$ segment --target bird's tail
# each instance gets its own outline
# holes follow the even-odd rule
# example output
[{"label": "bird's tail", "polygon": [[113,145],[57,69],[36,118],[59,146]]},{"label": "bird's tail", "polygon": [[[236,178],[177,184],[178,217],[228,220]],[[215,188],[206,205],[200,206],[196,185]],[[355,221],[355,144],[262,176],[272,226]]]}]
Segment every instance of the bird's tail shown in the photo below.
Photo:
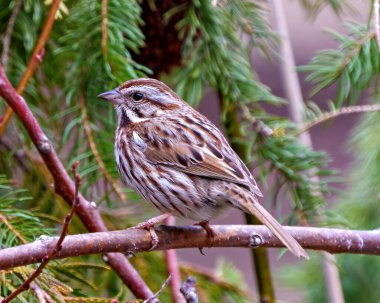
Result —
[{"label": "bird's tail", "polygon": [[268,227],[274,234],[292,253],[298,257],[302,257],[309,260],[309,257],[305,250],[299,244],[283,227],[259,202],[253,200],[253,203],[247,203],[243,206],[260,221]]}]

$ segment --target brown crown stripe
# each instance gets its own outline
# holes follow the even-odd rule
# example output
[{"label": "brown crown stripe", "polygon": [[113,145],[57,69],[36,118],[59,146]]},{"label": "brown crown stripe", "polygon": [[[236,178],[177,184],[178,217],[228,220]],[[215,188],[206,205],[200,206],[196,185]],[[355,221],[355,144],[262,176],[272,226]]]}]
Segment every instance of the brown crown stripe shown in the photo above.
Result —
[{"label": "brown crown stripe", "polygon": [[161,82],[155,79],[147,78],[140,78],[136,79],[130,80],[120,86],[120,89],[124,89],[128,88],[132,86],[141,86],[143,85],[157,87],[161,92],[165,92],[170,91],[174,93],[171,88],[168,87],[168,86]]},{"label": "brown crown stripe", "polygon": [[[160,92],[168,94],[178,100],[184,102],[184,101],[180,99],[176,93],[169,87],[163,83],[155,79],[147,78],[140,78],[136,79],[130,80],[120,86],[119,89],[126,89],[133,86],[149,86],[157,88],[161,91]],[[178,105],[174,105],[172,109],[174,109],[178,107]]]}]

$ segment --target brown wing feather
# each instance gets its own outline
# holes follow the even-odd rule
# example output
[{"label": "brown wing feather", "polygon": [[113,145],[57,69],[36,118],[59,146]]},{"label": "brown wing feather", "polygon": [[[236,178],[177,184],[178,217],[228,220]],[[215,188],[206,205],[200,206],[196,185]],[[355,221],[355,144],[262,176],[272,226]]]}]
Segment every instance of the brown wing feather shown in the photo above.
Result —
[{"label": "brown wing feather", "polygon": [[144,152],[147,159],[156,164],[167,165],[189,174],[218,179],[233,182],[250,188],[252,187],[252,183],[246,180],[244,175],[237,167],[235,168],[226,161],[225,158],[218,158],[204,146],[191,146],[190,144],[174,144],[169,148],[163,147],[163,146],[158,149],[148,144]]}]

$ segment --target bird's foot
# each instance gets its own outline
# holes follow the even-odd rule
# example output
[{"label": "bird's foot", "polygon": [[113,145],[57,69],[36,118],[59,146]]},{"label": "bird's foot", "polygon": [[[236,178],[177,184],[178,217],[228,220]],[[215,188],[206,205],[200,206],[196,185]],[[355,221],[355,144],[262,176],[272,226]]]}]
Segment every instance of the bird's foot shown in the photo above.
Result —
[{"label": "bird's foot", "polygon": [[[198,223],[193,224],[196,225],[198,225],[202,227],[207,233],[209,241],[209,247],[211,247],[213,243],[215,237],[215,233],[213,229],[211,227],[209,223],[210,222],[206,220]],[[199,247],[199,250],[202,255],[205,255],[203,251],[203,247]]]},{"label": "bird's foot", "polygon": [[166,219],[171,215],[169,214],[164,214],[152,218],[144,222],[139,223],[135,226],[128,228],[131,229],[143,229],[148,230],[150,234],[152,239],[151,244],[149,251],[153,250],[157,247],[158,241],[158,237],[153,226],[160,222]]}]

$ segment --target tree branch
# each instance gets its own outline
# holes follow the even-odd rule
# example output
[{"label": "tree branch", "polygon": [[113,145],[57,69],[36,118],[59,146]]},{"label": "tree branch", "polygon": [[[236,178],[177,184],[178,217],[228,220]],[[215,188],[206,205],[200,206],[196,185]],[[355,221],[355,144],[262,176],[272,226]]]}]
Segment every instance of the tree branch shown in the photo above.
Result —
[{"label": "tree branch", "polygon": [[165,288],[169,283],[171,279],[171,275],[170,274],[166,280],[165,280],[163,284],[160,288],[152,297],[148,299],[143,301],[143,303],[150,303],[152,302],[159,297],[159,296],[163,291]]},{"label": "tree branch", "polygon": [[[0,65],[0,95],[4,98],[23,124],[27,131],[54,180],[55,190],[65,201],[71,205],[74,197],[74,185],[58,156],[54,148],[42,130],[39,124],[24,100],[14,89],[7,78],[2,67]],[[154,295],[137,272],[128,261],[124,255],[111,253],[107,255],[108,263],[119,276],[137,298],[147,299]],[[86,227],[91,232],[108,231],[100,216],[99,211],[95,208],[79,193],[79,203],[77,209],[77,214]]]},{"label": "tree branch", "polygon": [[[299,227],[288,227],[283,227],[305,248],[309,249],[327,251],[331,253],[344,253],[359,254],[380,255],[380,229],[374,230],[350,230],[331,228]],[[149,231],[138,229],[125,230],[73,235],[66,237],[56,258],[65,258],[93,254],[101,254],[113,252],[131,252],[136,253],[146,251],[151,248],[151,237]],[[249,248],[268,247],[279,248],[284,246],[280,240],[273,235],[267,227],[260,225],[215,225],[211,227],[215,233],[214,241],[210,243],[212,247],[244,247]],[[185,248],[208,247],[210,242],[206,232],[201,226],[169,226],[161,225],[155,229],[159,240],[155,250],[161,250]],[[32,243],[0,250],[0,270],[8,269],[13,267],[22,266],[39,262],[56,245],[57,237],[42,236]]]},{"label": "tree branch", "polygon": [[343,115],[358,113],[373,112],[380,111],[380,105],[376,104],[371,104],[373,105],[363,105],[343,107],[332,111],[323,113],[322,115],[311,121],[306,123],[297,131],[296,136],[297,136],[308,131],[312,128],[321,123],[323,123],[329,120],[337,117]]}]

